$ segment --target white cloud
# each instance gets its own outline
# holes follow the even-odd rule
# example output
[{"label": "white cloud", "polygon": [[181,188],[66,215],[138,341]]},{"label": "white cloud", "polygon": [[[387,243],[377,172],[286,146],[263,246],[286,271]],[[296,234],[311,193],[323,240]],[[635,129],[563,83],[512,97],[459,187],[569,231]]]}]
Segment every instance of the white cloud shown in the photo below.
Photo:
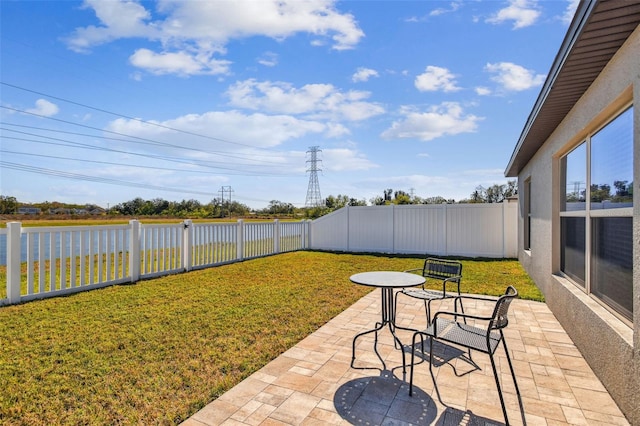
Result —
[{"label": "white cloud", "polygon": [[398,121],[393,122],[392,126],[381,134],[382,137],[388,139],[403,139],[410,138],[419,139],[423,141],[429,141],[447,135],[454,135],[462,133],[468,133],[477,131],[477,123],[483,118],[470,114],[464,114],[463,108],[458,103],[452,102],[445,102],[440,105],[431,107],[429,111],[425,112],[421,112],[408,108],[400,112],[405,117]]},{"label": "white cloud", "polygon": [[486,22],[494,24],[500,24],[509,21],[513,21],[513,29],[518,29],[533,25],[537,20],[541,14],[537,7],[537,2],[534,0],[509,0],[509,6],[500,10],[494,15],[487,19]]},{"label": "white cloud", "polygon": [[451,13],[456,11],[462,6],[462,2],[460,1],[454,1],[449,3],[448,8],[438,8],[431,11],[429,15],[432,16],[437,16],[442,15],[447,13]]},{"label": "white cloud", "polygon": [[147,49],[138,49],[129,59],[132,65],[158,75],[165,74],[191,75],[212,74],[227,74],[229,71],[230,61],[214,59],[204,53],[193,55],[186,51],[174,52],[176,53],[168,52],[156,53]]},{"label": "white cloud", "polygon": [[85,0],[82,8],[94,10],[102,25],[76,28],[74,34],[66,40],[70,49],[79,52],[88,52],[92,47],[121,38],[138,37],[156,38],[160,36],[158,28],[146,22],[152,17],[144,6],[133,1],[123,0],[112,1],[92,0]]},{"label": "white cloud", "polygon": [[367,170],[379,167],[378,165],[373,163],[363,154],[355,150],[347,148],[322,148],[323,168],[329,171],[348,171]]},{"label": "white cloud", "polygon": [[492,94],[491,89],[481,86],[479,86],[475,88],[476,95],[477,94],[481,96],[486,96]]},{"label": "white cloud", "polygon": [[85,0],[83,7],[94,10],[101,25],[77,28],[66,41],[70,49],[80,52],[87,52],[95,46],[124,38],[140,38],[159,43],[161,48],[155,52],[140,48],[131,56],[131,63],[159,74],[173,73],[186,74],[211,74],[228,72],[228,62],[214,59],[214,55],[226,54],[225,46],[229,40],[259,36],[281,40],[299,33],[308,33],[319,39],[330,39],[334,50],[353,49],[364,35],[352,15],[338,12],[334,0],[285,1],[275,0],[233,0],[199,1],[165,0],[158,3],[155,18],[142,4],[128,0]]},{"label": "white cloud", "polygon": [[441,90],[445,92],[451,92],[459,90],[460,88],[456,86],[455,75],[445,68],[434,66],[427,66],[425,72],[417,76],[414,83],[416,88],[420,91],[436,91]]},{"label": "white cloud", "polygon": [[521,91],[529,89],[533,87],[540,86],[545,80],[546,76],[542,74],[537,74],[533,71],[516,64],[508,62],[502,62],[493,64],[489,63],[485,66],[485,70],[493,74],[492,80],[498,83],[504,90],[511,91]]},{"label": "white cloud", "polygon": [[257,60],[261,65],[265,66],[270,67],[276,66],[278,63],[278,56],[276,53],[272,52],[266,52],[262,54],[262,56]]},{"label": "white cloud", "polygon": [[561,18],[562,22],[566,24],[570,24],[574,16],[578,6],[580,2],[580,0],[568,0],[568,3],[564,13]]},{"label": "white cloud", "polygon": [[310,84],[297,88],[288,83],[267,81],[259,82],[254,79],[237,82],[229,88],[226,94],[230,97],[230,105],[247,109],[268,111],[274,113],[294,114],[298,115],[302,114],[315,119],[322,119],[356,121],[363,120],[385,112],[383,107],[378,104],[365,101],[371,93],[362,91],[355,91],[341,92],[331,84]]},{"label": "white cloud", "polygon": [[35,108],[27,109],[26,112],[42,116],[49,117],[56,115],[59,111],[59,107],[55,104],[48,101],[44,99],[38,99],[35,103]]},{"label": "white cloud", "polygon": [[[235,150],[244,149],[248,146],[264,148],[275,147],[291,139],[299,138],[308,134],[318,134],[328,130],[326,125],[320,122],[300,119],[285,115],[270,115],[258,113],[248,115],[238,111],[215,111],[202,114],[190,114],[178,117],[174,119],[158,122],[162,127],[122,118],[115,120],[109,124],[108,130],[133,136],[146,138],[192,148],[201,149],[209,149],[212,140],[169,130],[176,129],[195,134],[206,135],[212,134],[216,136],[217,144],[222,148]],[[224,141],[230,141],[226,145]]]},{"label": "white cloud", "polygon": [[379,75],[377,71],[372,69],[361,67],[357,69],[357,70],[352,77],[352,81],[355,82],[364,82],[368,81],[371,77],[378,77]]}]

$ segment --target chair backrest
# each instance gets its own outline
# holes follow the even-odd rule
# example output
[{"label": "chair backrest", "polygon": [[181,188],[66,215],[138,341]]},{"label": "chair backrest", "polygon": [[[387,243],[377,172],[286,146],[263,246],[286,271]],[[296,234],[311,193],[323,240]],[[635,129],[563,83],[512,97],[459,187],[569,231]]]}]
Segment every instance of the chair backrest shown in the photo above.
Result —
[{"label": "chair backrest", "polygon": [[518,295],[518,291],[511,285],[506,288],[505,294],[499,297],[494,308],[492,319],[489,324],[488,329],[502,329],[508,325],[508,311],[511,303]]},{"label": "chair backrest", "polygon": [[458,277],[462,275],[462,265],[460,262],[456,261],[434,258],[427,258],[424,263],[423,272],[423,277],[442,280],[454,277]]}]

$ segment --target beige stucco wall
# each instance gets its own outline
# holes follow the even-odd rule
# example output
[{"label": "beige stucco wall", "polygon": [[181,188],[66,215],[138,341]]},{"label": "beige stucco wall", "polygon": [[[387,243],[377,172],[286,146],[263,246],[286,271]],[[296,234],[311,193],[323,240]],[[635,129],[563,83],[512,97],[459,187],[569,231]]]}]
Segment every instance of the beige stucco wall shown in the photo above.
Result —
[{"label": "beige stucco wall", "polygon": [[[519,175],[519,193],[524,194],[524,181],[531,178],[531,251],[523,251],[523,202],[519,212],[519,259],[544,294],[548,305],[617,403],[632,425],[640,425],[640,180],[640,29],[639,26],[606,67],[598,78]],[[636,195],[634,205],[634,273],[633,277],[634,321],[632,327],[623,322],[576,286],[559,275],[560,252],[559,197],[559,158],[596,127],[604,123],[632,100],[634,105],[634,191]]]}]

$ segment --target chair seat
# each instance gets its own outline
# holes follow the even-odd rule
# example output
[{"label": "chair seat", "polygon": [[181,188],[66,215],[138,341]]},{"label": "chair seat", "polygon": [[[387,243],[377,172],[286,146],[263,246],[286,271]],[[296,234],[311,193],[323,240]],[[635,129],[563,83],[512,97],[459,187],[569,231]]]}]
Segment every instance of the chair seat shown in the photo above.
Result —
[{"label": "chair seat", "polygon": [[[426,330],[424,333],[439,340],[445,341],[460,345],[486,353],[494,353],[501,339],[501,334],[498,332],[491,332],[487,340],[487,330],[451,320],[441,318],[437,318]],[[437,330],[434,336],[434,329],[437,325]]]},{"label": "chair seat", "polygon": [[411,297],[426,300],[433,300],[454,297],[453,295],[445,294],[441,291],[433,290],[427,290],[419,288],[405,288],[401,292]]}]

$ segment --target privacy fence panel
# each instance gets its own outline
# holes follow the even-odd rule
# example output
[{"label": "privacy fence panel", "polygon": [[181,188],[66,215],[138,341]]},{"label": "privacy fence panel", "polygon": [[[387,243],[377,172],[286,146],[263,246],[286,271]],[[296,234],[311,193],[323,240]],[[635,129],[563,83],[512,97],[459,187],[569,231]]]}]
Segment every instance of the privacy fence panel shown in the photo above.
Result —
[{"label": "privacy fence panel", "polygon": [[349,244],[349,217],[350,209],[343,208],[321,217],[315,220],[311,223],[309,231],[310,237],[309,246],[312,248],[333,251],[345,251]]},{"label": "privacy fence panel", "polygon": [[446,233],[446,214],[446,204],[442,205],[409,205],[402,208],[394,208],[394,220],[393,224],[394,228],[394,245],[396,253],[428,253],[442,255],[447,254]]},{"label": "privacy fence panel", "polygon": [[393,237],[393,209],[386,208],[386,206],[373,206],[366,208],[349,208],[349,229],[348,233],[349,241],[349,251],[358,252],[394,252]]},{"label": "privacy fence panel", "polygon": [[[321,250],[333,250],[351,252],[372,252],[404,254],[425,254],[445,256],[512,258],[517,257],[517,203],[500,203],[495,204],[396,205],[363,207],[348,207],[311,223],[312,238],[310,248]],[[327,235],[336,236],[332,240]]]}]

